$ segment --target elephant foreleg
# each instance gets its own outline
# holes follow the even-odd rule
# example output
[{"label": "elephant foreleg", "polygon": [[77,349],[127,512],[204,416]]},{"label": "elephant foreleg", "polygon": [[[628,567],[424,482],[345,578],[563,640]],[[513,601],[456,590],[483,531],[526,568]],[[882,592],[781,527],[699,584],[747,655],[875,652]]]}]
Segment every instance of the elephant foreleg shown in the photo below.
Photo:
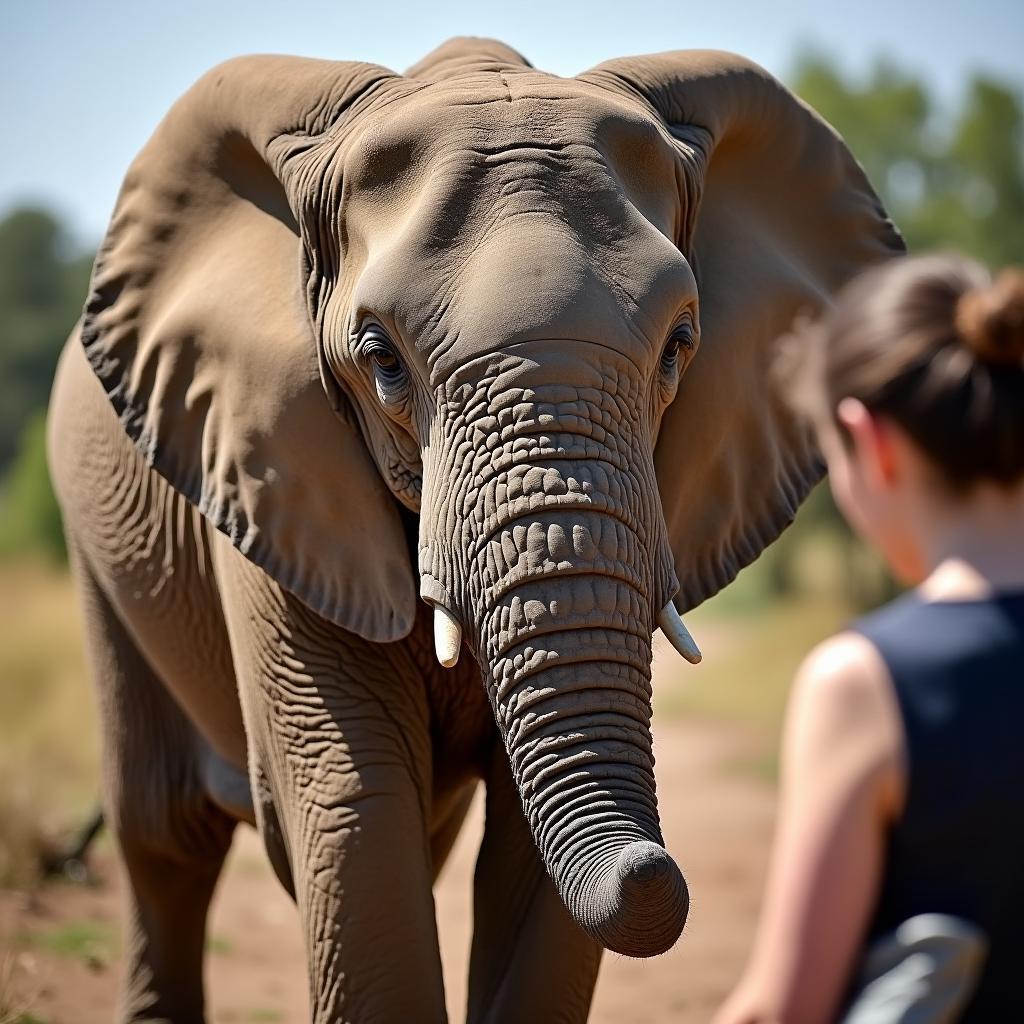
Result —
[{"label": "elephant foreleg", "polygon": [[586,1022],[596,983],[602,948],[574,923],[545,870],[527,824],[504,750],[499,742],[494,751],[486,779],[487,795],[485,831],[477,861],[474,884],[474,929],[471,955],[467,1019],[472,1024],[503,1024],[527,1020],[551,1022]]},{"label": "elephant foreleg", "polygon": [[431,886],[430,816],[431,786],[430,719],[420,675],[399,646],[371,645],[319,618],[230,550],[222,559],[221,578],[231,577],[225,603],[236,659],[253,772],[257,821],[269,845],[284,844],[277,861],[292,883],[303,926],[309,966],[312,1020],[321,1024],[349,1021],[444,1021],[444,992]]}]

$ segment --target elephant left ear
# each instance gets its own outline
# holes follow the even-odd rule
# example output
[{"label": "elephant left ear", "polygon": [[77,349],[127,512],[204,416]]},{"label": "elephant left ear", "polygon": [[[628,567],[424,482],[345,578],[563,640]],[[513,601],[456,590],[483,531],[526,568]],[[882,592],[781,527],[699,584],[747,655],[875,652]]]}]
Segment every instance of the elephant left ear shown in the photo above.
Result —
[{"label": "elephant left ear", "polygon": [[679,51],[605,62],[580,77],[649,105],[676,142],[681,166],[681,236],[675,240],[694,268],[699,290],[701,344],[662,423],[654,458],[681,590],[675,601],[685,611],[726,585],[790,524],[800,503],[824,472],[809,425],[797,416],[773,365],[777,340],[791,331],[798,316],[818,314],[849,279],[866,267],[904,252],[904,244],[860,167],[836,131],[761,67],[732,54],[704,51]]},{"label": "elephant left ear", "polygon": [[415,580],[397,504],[377,472],[345,395],[334,395],[335,411],[320,379],[315,338],[308,311],[298,215],[314,172],[301,158],[395,76],[371,65],[274,57],[251,57],[233,60],[209,72],[175,105],[136,159],[126,178],[94,271],[81,334],[86,353],[126,431],[153,467],[202,512],[242,553],[319,614],[372,641],[391,641],[409,633],[415,614]]}]

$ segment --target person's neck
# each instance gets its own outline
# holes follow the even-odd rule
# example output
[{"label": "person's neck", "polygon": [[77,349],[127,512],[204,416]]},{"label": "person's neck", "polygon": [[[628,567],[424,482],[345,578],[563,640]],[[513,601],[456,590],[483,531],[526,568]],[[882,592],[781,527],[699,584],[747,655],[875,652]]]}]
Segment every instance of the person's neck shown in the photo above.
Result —
[{"label": "person's neck", "polygon": [[1024,485],[1009,490],[987,487],[980,488],[962,502],[937,508],[925,520],[928,525],[922,537],[924,560],[929,572],[918,590],[929,600],[988,597],[995,593],[1024,590]]}]

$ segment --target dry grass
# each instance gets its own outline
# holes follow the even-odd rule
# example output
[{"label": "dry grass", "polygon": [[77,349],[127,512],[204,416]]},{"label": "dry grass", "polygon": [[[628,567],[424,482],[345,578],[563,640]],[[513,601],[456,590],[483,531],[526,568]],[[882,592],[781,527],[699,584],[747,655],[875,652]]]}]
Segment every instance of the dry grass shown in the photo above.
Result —
[{"label": "dry grass", "polygon": [[0,571],[0,886],[26,886],[36,880],[39,852],[71,826],[77,825],[95,802],[98,747],[93,702],[84,666],[78,608],[71,583],[65,572],[41,564],[5,564]]},{"label": "dry grass", "polygon": [[841,569],[840,554],[832,545],[809,543],[801,549],[800,592],[786,597],[771,597],[767,578],[772,569],[767,561],[759,561],[741,573],[735,584],[685,617],[705,656],[701,666],[686,665],[666,644],[656,646],[656,719],[665,716],[708,718],[738,726],[748,734],[750,753],[737,765],[773,782],[776,774],[776,751],[790,686],[798,666],[812,648],[856,616],[848,602],[839,595],[834,580]]},{"label": "dry grass", "polygon": [[15,994],[14,978],[16,971],[16,965],[13,953],[2,953],[0,957],[0,1024],[46,1024],[43,1020],[31,1012],[31,1002]]}]

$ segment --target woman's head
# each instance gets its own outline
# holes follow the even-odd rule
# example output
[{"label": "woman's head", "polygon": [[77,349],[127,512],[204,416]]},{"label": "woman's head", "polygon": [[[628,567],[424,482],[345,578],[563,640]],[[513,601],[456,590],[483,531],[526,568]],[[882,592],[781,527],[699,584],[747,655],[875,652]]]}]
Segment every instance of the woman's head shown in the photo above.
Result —
[{"label": "woman's head", "polygon": [[912,582],[923,570],[917,537],[925,507],[961,505],[982,490],[1014,491],[1024,483],[1024,269],[1005,269],[993,279],[980,264],[950,254],[906,258],[875,268],[850,283],[816,334],[808,392],[838,504],[857,529],[882,550],[898,574]]}]

